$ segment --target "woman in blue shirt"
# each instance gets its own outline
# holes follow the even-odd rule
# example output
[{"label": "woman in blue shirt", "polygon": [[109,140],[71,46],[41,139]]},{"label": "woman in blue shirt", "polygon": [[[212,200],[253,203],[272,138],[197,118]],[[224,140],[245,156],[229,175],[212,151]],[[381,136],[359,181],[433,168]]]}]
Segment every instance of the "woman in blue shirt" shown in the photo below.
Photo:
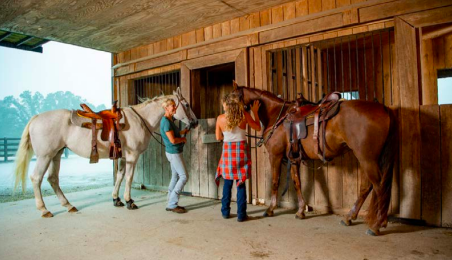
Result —
[{"label": "woman in blue shirt", "polygon": [[183,148],[186,142],[186,137],[181,137],[190,131],[187,129],[181,130],[175,125],[173,117],[177,109],[175,102],[171,99],[165,99],[162,103],[165,113],[160,122],[160,129],[165,147],[166,152],[166,156],[171,165],[172,177],[168,189],[168,201],[166,210],[178,213],[185,213],[186,209],[178,205],[180,193],[183,189],[188,179],[188,175],[183,158]]}]

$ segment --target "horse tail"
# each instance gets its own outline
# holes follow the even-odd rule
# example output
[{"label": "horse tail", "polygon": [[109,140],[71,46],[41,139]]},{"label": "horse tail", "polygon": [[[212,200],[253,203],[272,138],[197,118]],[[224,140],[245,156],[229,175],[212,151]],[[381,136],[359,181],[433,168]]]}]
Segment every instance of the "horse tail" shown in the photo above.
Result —
[{"label": "horse tail", "polygon": [[391,196],[392,185],[393,179],[393,167],[395,162],[395,158],[398,150],[399,141],[398,143],[398,122],[394,113],[389,107],[385,107],[390,119],[390,125],[389,132],[379,159],[379,165],[382,176],[380,184],[382,196],[378,200],[378,212],[377,221],[380,226],[386,226],[387,219],[387,215],[389,207]]},{"label": "horse tail", "polygon": [[38,115],[34,115],[29,121],[24,130],[22,134],[20,143],[16,154],[15,167],[14,176],[15,174],[15,181],[14,190],[16,190],[20,183],[22,187],[22,192],[25,192],[26,186],[26,179],[28,171],[29,163],[33,155],[33,148],[31,144],[31,141],[29,133],[29,127],[31,123]]}]

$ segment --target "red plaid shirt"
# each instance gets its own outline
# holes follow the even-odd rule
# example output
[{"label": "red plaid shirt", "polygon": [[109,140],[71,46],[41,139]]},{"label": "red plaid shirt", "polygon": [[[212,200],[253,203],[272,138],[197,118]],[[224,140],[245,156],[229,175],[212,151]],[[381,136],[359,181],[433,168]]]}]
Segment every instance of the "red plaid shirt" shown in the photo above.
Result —
[{"label": "red plaid shirt", "polygon": [[222,155],[218,165],[215,180],[218,187],[220,177],[229,180],[237,180],[237,186],[245,182],[249,177],[251,170],[251,162],[248,147],[246,140],[238,142],[224,142]]}]

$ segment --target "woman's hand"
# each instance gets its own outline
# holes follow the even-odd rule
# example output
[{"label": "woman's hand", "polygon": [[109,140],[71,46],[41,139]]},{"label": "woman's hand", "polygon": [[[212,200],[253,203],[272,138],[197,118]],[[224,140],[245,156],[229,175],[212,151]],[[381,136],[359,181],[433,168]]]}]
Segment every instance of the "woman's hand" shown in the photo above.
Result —
[{"label": "woman's hand", "polygon": [[251,111],[256,115],[260,106],[260,104],[259,100],[255,100],[252,105],[251,107]]}]

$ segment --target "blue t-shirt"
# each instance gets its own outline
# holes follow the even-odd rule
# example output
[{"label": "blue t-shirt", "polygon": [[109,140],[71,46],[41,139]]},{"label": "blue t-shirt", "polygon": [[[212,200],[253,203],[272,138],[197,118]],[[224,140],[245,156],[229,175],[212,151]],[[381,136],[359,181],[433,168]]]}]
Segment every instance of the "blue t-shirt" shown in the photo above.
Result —
[{"label": "blue t-shirt", "polygon": [[177,127],[173,121],[164,116],[163,116],[160,123],[160,131],[166,148],[166,152],[172,154],[178,154],[183,152],[183,149],[184,143],[172,144],[166,134],[166,132],[171,131],[173,131],[174,135],[174,137],[179,138],[181,137],[180,133],[180,129]]}]

